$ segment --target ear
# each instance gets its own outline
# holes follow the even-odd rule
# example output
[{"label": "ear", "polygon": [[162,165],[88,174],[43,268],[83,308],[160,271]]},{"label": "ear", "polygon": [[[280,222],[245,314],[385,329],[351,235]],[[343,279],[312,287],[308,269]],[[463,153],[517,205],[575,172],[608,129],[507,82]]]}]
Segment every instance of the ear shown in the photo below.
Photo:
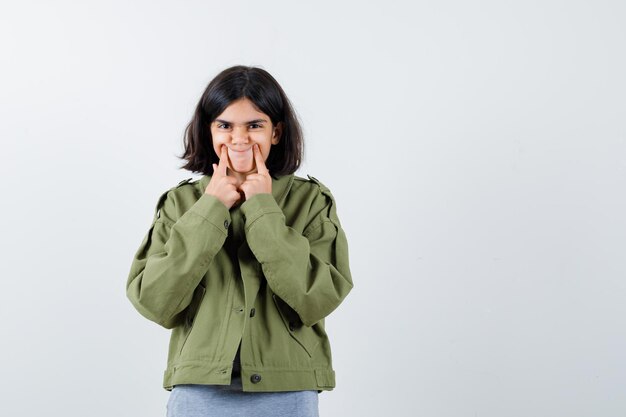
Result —
[{"label": "ear", "polygon": [[283,126],[283,122],[279,122],[275,127],[271,141],[272,144],[278,144],[282,136]]}]

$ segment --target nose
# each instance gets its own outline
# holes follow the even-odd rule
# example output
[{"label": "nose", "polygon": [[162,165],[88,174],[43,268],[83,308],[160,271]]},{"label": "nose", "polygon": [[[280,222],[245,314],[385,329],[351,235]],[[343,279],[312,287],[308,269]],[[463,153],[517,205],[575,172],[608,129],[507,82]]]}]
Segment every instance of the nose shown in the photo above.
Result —
[{"label": "nose", "polygon": [[232,136],[232,140],[233,144],[244,144],[248,142],[248,138],[247,129],[245,126],[240,126],[242,127],[237,127],[233,129]]}]

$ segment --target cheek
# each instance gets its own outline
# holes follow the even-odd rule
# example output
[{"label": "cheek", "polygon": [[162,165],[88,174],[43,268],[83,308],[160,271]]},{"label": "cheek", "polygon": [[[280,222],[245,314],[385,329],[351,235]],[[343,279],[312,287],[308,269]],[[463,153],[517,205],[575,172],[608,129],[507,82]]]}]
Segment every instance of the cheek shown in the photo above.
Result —
[{"label": "cheek", "polygon": [[220,137],[219,135],[213,135],[212,138],[213,149],[215,152],[215,153],[219,155],[221,146],[224,142]]},{"label": "cheek", "polygon": [[271,152],[271,147],[268,147],[266,151],[265,153],[264,151],[264,160],[265,162],[268,158]]}]

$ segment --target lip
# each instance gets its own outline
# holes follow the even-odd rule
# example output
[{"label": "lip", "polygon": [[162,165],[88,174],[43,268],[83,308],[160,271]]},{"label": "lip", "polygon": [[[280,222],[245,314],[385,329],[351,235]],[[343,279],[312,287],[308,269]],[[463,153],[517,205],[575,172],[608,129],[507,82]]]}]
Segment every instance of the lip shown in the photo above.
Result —
[{"label": "lip", "polygon": [[252,147],[249,147],[245,149],[240,149],[230,148],[228,149],[234,152],[245,152],[249,151]]}]

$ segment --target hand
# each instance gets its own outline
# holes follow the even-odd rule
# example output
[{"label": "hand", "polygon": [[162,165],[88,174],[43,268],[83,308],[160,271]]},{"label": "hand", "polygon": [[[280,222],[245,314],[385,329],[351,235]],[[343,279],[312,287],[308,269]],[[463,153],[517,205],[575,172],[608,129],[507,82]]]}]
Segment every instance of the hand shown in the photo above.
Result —
[{"label": "hand", "polygon": [[238,180],[235,177],[227,175],[228,156],[227,147],[222,145],[219,165],[212,164],[214,172],[209,183],[206,188],[205,193],[215,196],[217,198],[229,209],[238,201],[242,198],[241,194],[238,189],[240,185]]},{"label": "hand", "polygon": [[253,153],[255,160],[257,172],[252,174],[247,175],[245,181],[240,185],[240,189],[244,192],[246,201],[247,200],[254,195],[262,193],[272,193],[272,179],[264,162],[262,154],[257,144],[253,144]]}]

